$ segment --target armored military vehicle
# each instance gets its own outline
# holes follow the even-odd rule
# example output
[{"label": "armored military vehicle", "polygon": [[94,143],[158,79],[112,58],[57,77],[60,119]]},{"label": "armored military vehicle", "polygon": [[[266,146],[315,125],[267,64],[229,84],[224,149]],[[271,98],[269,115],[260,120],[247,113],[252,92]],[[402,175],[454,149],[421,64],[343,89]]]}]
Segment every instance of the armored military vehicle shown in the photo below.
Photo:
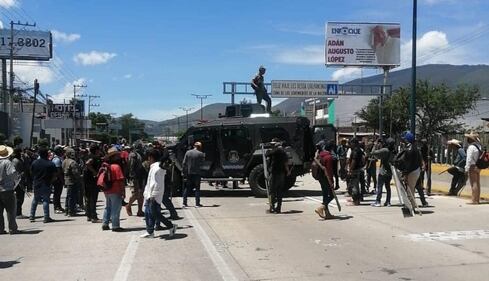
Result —
[{"label": "armored military vehicle", "polygon": [[186,151],[191,148],[194,142],[198,141],[202,143],[205,156],[205,161],[201,171],[203,181],[229,181],[236,184],[240,181],[247,180],[253,193],[259,197],[266,196],[262,156],[260,144],[269,142],[274,138],[278,138],[284,142],[284,146],[289,158],[289,162],[291,166],[291,174],[286,180],[285,190],[294,186],[297,177],[308,173],[315,150],[314,144],[322,139],[331,140],[336,140],[336,129],[331,125],[324,125],[311,127],[308,119],[304,117],[286,117],[268,116],[263,106],[256,104],[246,104],[228,106],[225,115],[220,115],[218,119],[195,125],[187,130],[185,134],[180,138],[179,142],[170,148],[175,164],[176,172],[173,176],[174,194],[180,194],[181,182],[181,166]]}]

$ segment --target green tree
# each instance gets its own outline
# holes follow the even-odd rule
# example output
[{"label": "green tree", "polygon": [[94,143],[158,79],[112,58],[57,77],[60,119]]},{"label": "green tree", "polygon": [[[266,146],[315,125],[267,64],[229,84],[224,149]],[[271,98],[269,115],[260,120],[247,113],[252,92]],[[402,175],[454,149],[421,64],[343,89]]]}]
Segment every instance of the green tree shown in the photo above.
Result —
[{"label": "green tree", "polygon": [[113,118],[109,115],[111,114],[106,114],[98,112],[90,112],[88,116],[91,121],[93,126],[94,126],[97,124],[104,123],[108,124],[112,119]]},{"label": "green tree", "polygon": [[[141,122],[130,113],[128,114],[123,115],[117,120],[119,121],[121,125],[121,129],[119,133],[120,135],[128,140],[131,139],[135,140],[141,138],[145,137],[144,128],[144,123]],[[138,131],[138,133],[134,132]]]},{"label": "green tree", "polygon": [[[416,117],[417,131],[420,138],[425,138],[430,139],[435,134],[444,134],[459,131],[462,126],[458,119],[475,108],[477,100],[480,98],[479,89],[473,86],[461,85],[454,89],[450,88],[444,84],[438,85],[432,85],[427,81],[418,81],[416,87],[417,104]],[[392,119],[392,134],[396,135],[409,128],[409,105],[411,89],[409,86],[405,88],[400,88],[394,92],[392,96],[386,99],[383,104],[383,111],[384,131],[389,132],[390,123]],[[357,116],[366,121],[367,125],[372,128],[378,128],[379,114],[378,99],[372,99],[369,104],[356,113]]]}]

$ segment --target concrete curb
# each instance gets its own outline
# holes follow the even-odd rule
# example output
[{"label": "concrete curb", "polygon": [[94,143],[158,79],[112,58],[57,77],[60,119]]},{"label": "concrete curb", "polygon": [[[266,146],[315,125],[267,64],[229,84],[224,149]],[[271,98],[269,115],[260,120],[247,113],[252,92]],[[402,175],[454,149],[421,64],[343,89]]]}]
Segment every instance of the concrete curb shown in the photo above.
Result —
[{"label": "concrete curb", "polygon": [[[434,192],[441,193],[445,195],[449,195],[448,194],[449,189],[441,186],[439,185],[432,185],[432,186],[431,190],[433,194]],[[470,199],[471,197],[471,191],[470,184],[467,184],[464,188],[462,192],[458,197]],[[482,199],[480,200],[488,200],[489,202],[489,194],[481,194],[480,198]]]}]

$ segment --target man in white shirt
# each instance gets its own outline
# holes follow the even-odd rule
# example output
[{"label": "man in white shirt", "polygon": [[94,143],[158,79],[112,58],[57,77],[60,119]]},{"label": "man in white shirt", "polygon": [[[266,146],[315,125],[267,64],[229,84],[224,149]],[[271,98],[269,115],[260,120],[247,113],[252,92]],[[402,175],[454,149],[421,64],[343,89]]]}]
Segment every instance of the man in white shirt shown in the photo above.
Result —
[{"label": "man in white shirt", "polygon": [[161,205],[165,187],[164,183],[165,179],[166,170],[162,169],[158,161],[160,158],[159,150],[153,149],[148,152],[148,161],[150,165],[147,181],[143,195],[145,200],[144,204],[145,208],[146,234],[141,235],[141,238],[154,238],[154,232],[156,221],[160,221],[168,227],[170,232],[169,238],[173,238],[177,227],[177,225],[171,222],[161,215]]},{"label": "man in white shirt", "polygon": [[472,132],[468,133],[470,134],[465,134],[465,136],[469,145],[467,149],[467,156],[465,168],[465,172],[468,177],[471,186],[472,192],[472,200],[467,204],[479,204],[480,200],[480,169],[475,165],[480,156],[482,151],[478,133]]}]

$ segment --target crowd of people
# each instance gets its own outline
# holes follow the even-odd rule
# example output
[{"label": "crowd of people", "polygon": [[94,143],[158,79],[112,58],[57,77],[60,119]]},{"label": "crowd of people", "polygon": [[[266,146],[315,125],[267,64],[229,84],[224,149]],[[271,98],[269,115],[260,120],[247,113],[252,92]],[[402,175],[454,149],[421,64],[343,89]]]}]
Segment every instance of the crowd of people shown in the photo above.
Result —
[{"label": "crowd of people", "polygon": [[[163,230],[162,223],[169,229],[172,238],[178,226],[171,221],[180,219],[171,200],[170,173],[171,166],[168,151],[157,141],[146,146],[139,142],[131,146],[120,144],[111,146],[94,144],[87,147],[56,146],[52,148],[43,145],[33,149],[12,148],[5,145],[0,145],[0,234],[7,234],[3,214],[5,209],[7,216],[9,234],[18,234],[17,219],[28,219],[32,222],[36,222],[36,212],[38,205],[42,204],[44,223],[56,222],[50,213],[49,203],[52,203],[56,214],[63,214],[68,217],[82,215],[86,216],[88,222],[102,224],[102,230],[125,231],[120,225],[120,212],[124,205],[128,216],[132,216],[132,203],[137,202],[137,216],[145,218],[147,232],[141,237],[154,237],[154,230]],[[104,193],[106,203],[101,221],[97,212],[97,203],[100,191]],[[25,195],[32,196],[29,216],[23,215],[23,206]],[[170,214],[169,218],[164,217],[161,213],[161,203]],[[126,185],[129,185],[131,193],[126,203]],[[66,195],[63,207],[60,201],[64,189]]]},{"label": "crowd of people", "polygon": [[[374,207],[391,206],[391,185],[394,169],[399,170],[402,181],[408,192],[414,196],[417,191],[421,203],[420,207],[430,206],[426,199],[424,181],[430,160],[433,156],[424,138],[417,143],[414,136],[409,130],[401,134],[401,142],[399,147],[393,138],[380,139],[364,143],[355,137],[350,139],[342,139],[337,147],[335,142],[322,140],[316,145],[317,151],[315,159],[319,171],[315,177],[320,183],[323,196],[323,203],[315,211],[321,218],[328,219],[336,218],[329,210],[328,205],[333,199],[334,190],[339,189],[339,179],[346,182],[349,205],[355,206],[360,205],[366,194],[375,194]],[[448,195],[457,195],[469,180],[472,190],[471,201],[467,204],[480,204],[480,172],[482,168],[478,162],[483,152],[478,133],[472,132],[465,135],[467,148],[463,148],[463,142],[455,139],[450,140],[447,144],[453,151],[454,158],[453,167],[446,170],[453,175]],[[386,195],[383,205],[382,200],[384,186],[386,191]],[[428,188],[426,193],[432,192]],[[415,202],[411,203],[416,206]]]}]

